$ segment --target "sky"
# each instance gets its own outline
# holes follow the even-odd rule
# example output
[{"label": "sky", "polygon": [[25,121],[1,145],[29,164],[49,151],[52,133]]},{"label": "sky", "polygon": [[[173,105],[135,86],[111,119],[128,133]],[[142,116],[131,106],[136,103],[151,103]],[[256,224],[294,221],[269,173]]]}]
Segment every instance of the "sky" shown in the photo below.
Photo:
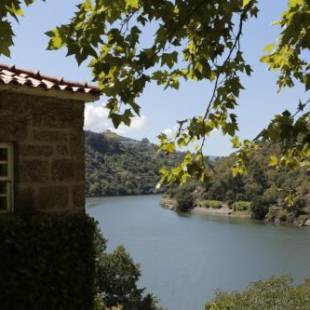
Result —
[{"label": "sky", "polygon": [[[245,89],[241,94],[237,111],[239,121],[240,137],[244,139],[252,139],[264,128],[276,113],[280,113],[286,109],[295,111],[299,99],[304,97],[304,89],[299,85],[291,89],[284,90],[278,93],[276,83],[277,73],[269,72],[264,64],[260,63],[259,59],[263,54],[263,47],[275,41],[279,33],[279,29],[271,23],[279,19],[287,4],[287,0],[259,0],[260,13],[258,18],[246,23],[241,46],[247,60],[255,71],[251,78],[243,78],[242,82]],[[91,72],[86,64],[78,66],[74,58],[65,56],[66,50],[52,51],[46,51],[48,39],[45,32],[61,24],[67,23],[75,10],[79,0],[50,0],[46,2],[38,1],[25,10],[25,16],[14,27],[15,34],[14,45],[10,58],[0,56],[0,63],[12,65],[26,69],[37,70],[44,74],[64,78],[70,80],[83,82],[92,80]],[[149,85],[138,101],[142,108],[141,117],[135,117],[130,128],[122,126],[117,130],[118,134],[137,139],[147,138],[153,142],[157,142],[157,135],[163,131],[169,134],[175,130],[176,121],[184,119],[194,115],[202,115],[209,97],[211,88],[208,82],[187,82],[181,84],[180,90],[164,90],[155,85]],[[101,98],[96,104],[86,104],[85,117],[85,128],[91,130],[99,132],[109,129],[114,130],[110,121],[107,117],[107,112],[103,107],[106,99]],[[215,132],[207,141],[206,153],[210,155],[224,156],[230,154],[232,149],[228,138],[222,136],[219,132]],[[146,34],[144,39],[148,41],[152,40],[151,32]]]}]

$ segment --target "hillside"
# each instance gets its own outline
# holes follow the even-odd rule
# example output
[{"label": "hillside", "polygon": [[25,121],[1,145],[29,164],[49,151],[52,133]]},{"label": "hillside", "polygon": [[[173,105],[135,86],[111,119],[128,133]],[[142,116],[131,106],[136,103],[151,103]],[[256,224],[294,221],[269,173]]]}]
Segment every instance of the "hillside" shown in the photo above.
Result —
[{"label": "hillside", "polygon": [[[276,146],[266,145],[262,145],[260,150],[256,152],[250,164],[248,173],[244,176],[232,177],[231,172],[231,168],[234,162],[234,154],[216,161],[214,167],[216,172],[215,176],[211,177],[204,186],[194,183],[190,183],[180,188],[173,188],[168,191],[169,195],[165,199],[164,204],[171,208],[171,206],[185,211],[190,210],[194,207],[204,209],[210,213],[223,213],[231,215],[248,215],[254,218],[274,222],[285,222],[294,223],[298,225],[310,224],[310,173],[302,169],[290,169],[279,171],[269,166],[269,161],[270,155],[278,153]],[[292,207],[288,203],[287,198],[291,198],[293,202]]]},{"label": "hillside", "polygon": [[[180,209],[190,209],[196,206],[209,209],[210,212],[234,214],[234,210],[238,214],[243,211],[255,218],[279,222],[294,222],[298,218],[298,225],[310,220],[310,182],[309,173],[301,170],[278,171],[269,167],[268,162],[269,155],[277,152],[276,147],[264,145],[255,155],[250,165],[248,174],[244,176],[233,178],[230,170],[234,161],[234,155],[217,159],[214,163],[216,174],[203,186],[192,182],[180,188],[169,188],[168,193],[174,206],[177,199],[184,204]],[[145,139],[140,141],[120,136],[110,131],[99,134],[87,131],[85,135],[86,151],[86,177],[87,181],[86,192],[88,197],[101,196],[151,194],[156,193],[155,187],[159,179],[159,171],[162,166],[171,166],[182,159],[183,154],[179,153],[168,157],[158,153],[158,147]],[[294,207],[288,208],[284,200],[287,195],[287,191],[282,191],[278,189],[289,189],[298,196]],[[165,204],[171,204],[168,196]]]},{"label": "hillside", "polygon": [[167,157],[157,152],[157,146],[151,143],[146,139],[140,141],[120,136],[110,131],[105,132],[100,134],[87,131],[85,132],[86,154],[86,193],[88,197],[97,196],[125,195],[152,194],[156,192],[155,188],[159,178],[159,171],[162,166],[170,166],[182,158],[182,153]]}]

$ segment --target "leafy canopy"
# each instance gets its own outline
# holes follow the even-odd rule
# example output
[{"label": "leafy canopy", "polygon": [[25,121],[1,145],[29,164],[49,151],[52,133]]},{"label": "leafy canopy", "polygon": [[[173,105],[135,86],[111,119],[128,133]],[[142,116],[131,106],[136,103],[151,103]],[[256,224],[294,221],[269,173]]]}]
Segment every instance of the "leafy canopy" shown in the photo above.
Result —
[{"label": "leafy canopy", "polygon": [[[174,153],[177,147],[186,147],[197,140],[202,143],[195,154],[188,153],[183,162],[171,170],[162,169],[162,181],[184,183],[193,175],[203,182],[207,174],[203,152],[204,140],[213,130],[218,129],[234,137],[238,129],[237,118],[233,111],[237,104],[237,99],[243,87],[240,81],[240,74],[250,75],[252,70],[246,62],[240,49],[240,42],[244,21],[257,14],[256,1],[245,1],[237,0],[225,1],[219,0],[210,2],[193,0],[187,1],[182,0],[174,1],[163,0],[157,1],[111,1],[104,0],[100,1],[84,1],[79,7],[78,11],[69,24],[58,27],[48,33],[51,38],[49,48],[56,49],[66,46],[69,55],[74,55],[79,63],[88,59],[95,78],[98,82],[103,94],[108,97],[107,107],[113,122],[117,128],[122,122],[129,126],[131,117],[141,112],[137,100],[146,87],[147,83],[154,82],[163,87],[178,89],[181,80],[208,81],[214,86],[213,94],[202,115],[180,121],[178,135],[173,142],[164,134],[159,135],[161,150],[167,153]],[[151,25],[155,28],[153,41],[150,46],[145,46],[141,40],[144,30]]]},{"label": "leafy canopy", "polygon": [[0,30],[1,28],[0,35],[0,56],[4,55],[8,57],[10,56],[10,48],[13,44],[13,38],[14,34],[11,21],[12,18],[18,21],[19,17],[23,16],[23,12],[22,5],[28,5],[32,4],[35,0],[26,0],[22,1],[18,0],[1,0],[0,5]]},{"label": "leafy canopy", "polygon": [[214,298],[205,305],[205,310],[239,310],[243,309],[252,310],[260,309],[264,310],[270,309],[293,310],[297,309],[304,310],[309,309],[310,305],[309,301],[310,285],[310,279],[306,279],[303,283],[297,286],[293,286],[292,279],[286,276],[280,277],[273,277],[267,280],[254,282],[249,285],[243,292],[217,292]]},{"label": "leafy canopy", "polygon": [[[252,68],[245,60],[241,47],[242,32],[248,20],[258,15],[257,0],[112,0],[82,0],[77,11],[68,24],[59,26],[47,33],[50,38],[48,49],[66,48],[69,55],[73,55],[79,64],[87,61],[102,92],[107,98],[106,106],[110,111],[109,115],[116,127],[123,123],[129,126],[134,115],[139,115],[140,107],[137,101],[148,83],[155,83],[165,89],[169,88],[178,89],[182,80],[203,81],[209,82],[213,89],[204,111],[199,115],[178,121],[178,131],[172,140],[164,134],[159,135],[160,147],[163,152],[169,154],[174,152],[179,148],[187,148],[190,144],[195,143],[195,152],[189,152],[182,163],[173,168],[163,168],[161,182],[176,183],[186,183],[192,176],[203,182],[212,172],[204,156],[206,138],[215,130],[219,130],[225,135],[229,135],[238,155],[232,171],[234,175],[246,173],[248,163],[260,140],[280,143],[282,149],[281,156],[272,156],[270,163],[274,167],[290,166],[302,166],[310,170],[310,118],[308,106],[309,101],[299,103],[295,114],[286,111],[276,116],[268,126],[252,141],[240,141],[237,135],[238,131],[237,116],[234,112],[238,102],[239,95],[243,88],[240,78],[243,75],[251,76]],[[304,84],[307,92],[310,84],[309,63],[306,58],[309,54],[310,36],[310,8],[308,0],[288,0],[288,7],[277,24],[281,27],[282,31],[277,44],[269,44],[265,49],[267,54],[261,59],[271,70],[279,70],[278,85],[280,89],[284,87],[293,87],[296,82]],[[13,33],[7,17],[12,16],[16,18],[21,14],[20,1],[7,0],[0,3],[0,21],[6,25],[0,35],[6,39],[1,40],[0,54],[8,55]],[[143,41],[143,32],[154,29],[153,41],[148,46]],[[34,1],[24,1],[28,5]]]}]

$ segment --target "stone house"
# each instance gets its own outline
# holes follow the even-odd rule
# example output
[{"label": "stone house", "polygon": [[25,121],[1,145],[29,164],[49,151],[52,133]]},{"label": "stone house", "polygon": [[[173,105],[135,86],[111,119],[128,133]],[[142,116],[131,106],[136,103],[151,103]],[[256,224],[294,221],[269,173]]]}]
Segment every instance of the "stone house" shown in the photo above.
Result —
[{"label": "stone house", "polygon": [[4,65],[0,65],[0,213],[7,212],[25,213],[30,212],[84,212],[85,197],[84,192],[85,175],[84,170],[84,134],[83,130],[85,102],[98,100],[100,94],[98,88],[92,86],[75,83],[42,75],[38,72],[27,71]]}]

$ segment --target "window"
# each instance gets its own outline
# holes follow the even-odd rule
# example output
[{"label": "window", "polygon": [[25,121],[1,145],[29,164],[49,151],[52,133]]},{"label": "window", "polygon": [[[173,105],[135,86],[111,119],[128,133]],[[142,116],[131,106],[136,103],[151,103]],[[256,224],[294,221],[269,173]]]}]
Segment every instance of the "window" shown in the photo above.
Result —
[{"label": "window", "polygon": [[13,211],[13,155],[13,148],[12,144],[8,143],[0,143],[0,213],[6,212]]}]

